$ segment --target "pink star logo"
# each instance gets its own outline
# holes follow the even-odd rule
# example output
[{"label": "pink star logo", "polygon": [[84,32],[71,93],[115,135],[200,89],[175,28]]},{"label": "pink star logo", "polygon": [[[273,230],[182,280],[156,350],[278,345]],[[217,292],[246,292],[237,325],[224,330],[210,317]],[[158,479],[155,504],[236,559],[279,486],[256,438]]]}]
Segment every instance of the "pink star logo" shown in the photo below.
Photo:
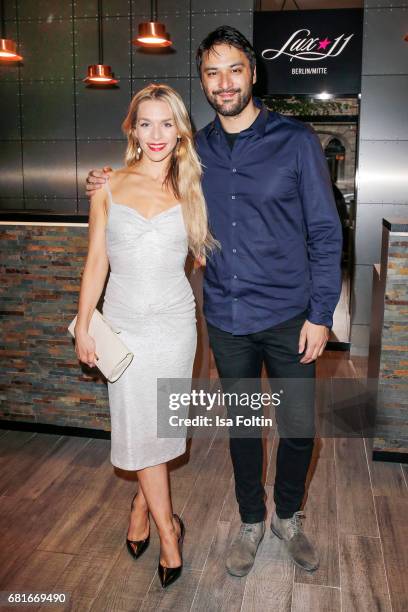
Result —
[{"label": "pink star logo", "polygon": [[318,50],[320,49],[324,49],[325,50],[327,46],[332,42],[326,37],[324,40],[319,41],[319,45]]}]

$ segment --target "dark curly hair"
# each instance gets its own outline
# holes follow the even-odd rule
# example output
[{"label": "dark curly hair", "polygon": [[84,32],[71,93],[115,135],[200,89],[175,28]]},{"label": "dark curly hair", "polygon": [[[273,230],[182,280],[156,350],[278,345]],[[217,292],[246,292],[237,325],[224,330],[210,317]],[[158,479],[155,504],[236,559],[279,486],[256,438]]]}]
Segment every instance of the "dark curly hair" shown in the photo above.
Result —
[{"label": "dark curly hair", "polygon": [[256,65],[256,57],[254,49],[251,44],[244,35],[232,26],[224,25],[219,27],[215,30],[209,33],[199,46],[196,53],[196,63],[198,72],[201,77],[202,55],[206,52],[212,50],[215,45],[226,44],[234,47],[245,53],[250,63],[252,73],[253,73]]}]

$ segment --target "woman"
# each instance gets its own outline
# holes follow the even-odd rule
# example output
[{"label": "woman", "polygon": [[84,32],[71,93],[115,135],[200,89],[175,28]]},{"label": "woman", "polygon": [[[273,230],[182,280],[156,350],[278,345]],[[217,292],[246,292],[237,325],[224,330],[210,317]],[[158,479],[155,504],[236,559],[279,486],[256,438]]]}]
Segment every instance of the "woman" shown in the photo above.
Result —
[{"label": "woman", "polygon": [[157,378],[191,378],[196,345],[195,301],[183,268],[188,250],[199,260],[216,244],[208,231],[206,207],[200,183],[201,167],[194,148],[190,121],[181,97],[168,86],[151,84],[133,97],[122,127],[128,138],[125,167],[111,173],[109,182],[92,197],[89,219],[89,248],[80,291],[78,319],[75,331],[77,355],[81,361],[96,366],[95,343],[88,333],[89,322],[102,291],[110,264],[111,270],[103,304],[103,314],[134,354],[134,360],[117,381],[108,385],[111,420],[111,463],[121,469],[138,471],[139,489],[132,502],[127,541],[128,551],[137,559],[148,547],[150,533],[149,512],[156,523],[160,539],[159,577],[163,588],[178,578],[182,569],[181,546],[185,529],[181,519],[173,513],[169,487],[167,462],[185,452],[185,438],[157,438]]}]

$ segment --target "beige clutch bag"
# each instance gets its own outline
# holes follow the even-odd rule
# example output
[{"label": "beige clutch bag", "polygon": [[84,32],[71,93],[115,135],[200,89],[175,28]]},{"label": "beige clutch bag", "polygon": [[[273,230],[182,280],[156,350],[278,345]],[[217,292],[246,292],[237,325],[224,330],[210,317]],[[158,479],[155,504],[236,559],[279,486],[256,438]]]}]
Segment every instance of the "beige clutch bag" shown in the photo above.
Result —
[{"label": "beige clutch bag", "polygon": [[[134,356],[118,336],[119,332],[115,332],[99,311],[95,309],[91,319],[88,331],[89,335],[94,339],[96,347],[95,353],[98,357],[97,366],[109,382],[115,382],[124,372],[131,362]],[[77,321],[77,315],[67,329],[75,339],[74,329]]]}]

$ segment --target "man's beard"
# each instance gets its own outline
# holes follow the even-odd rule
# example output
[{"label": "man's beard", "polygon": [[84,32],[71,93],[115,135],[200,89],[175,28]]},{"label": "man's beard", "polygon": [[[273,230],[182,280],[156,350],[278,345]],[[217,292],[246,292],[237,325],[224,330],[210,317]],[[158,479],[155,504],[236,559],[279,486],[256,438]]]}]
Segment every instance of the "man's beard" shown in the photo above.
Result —
[{"label": "man's beard", "polygon": [[[252,96],[252,88],[249,87],[244,93],[239,89],[231,90],[218,90],[210,94],[204,90],[207,100],[214,110],[222,116],[235,116],[240,114],[248,104]],[[217,95],[221,93],[231,93],[234,92],[238,93],[237,100],[234,104],[227,103],[226,105],[217,103]]]}]

